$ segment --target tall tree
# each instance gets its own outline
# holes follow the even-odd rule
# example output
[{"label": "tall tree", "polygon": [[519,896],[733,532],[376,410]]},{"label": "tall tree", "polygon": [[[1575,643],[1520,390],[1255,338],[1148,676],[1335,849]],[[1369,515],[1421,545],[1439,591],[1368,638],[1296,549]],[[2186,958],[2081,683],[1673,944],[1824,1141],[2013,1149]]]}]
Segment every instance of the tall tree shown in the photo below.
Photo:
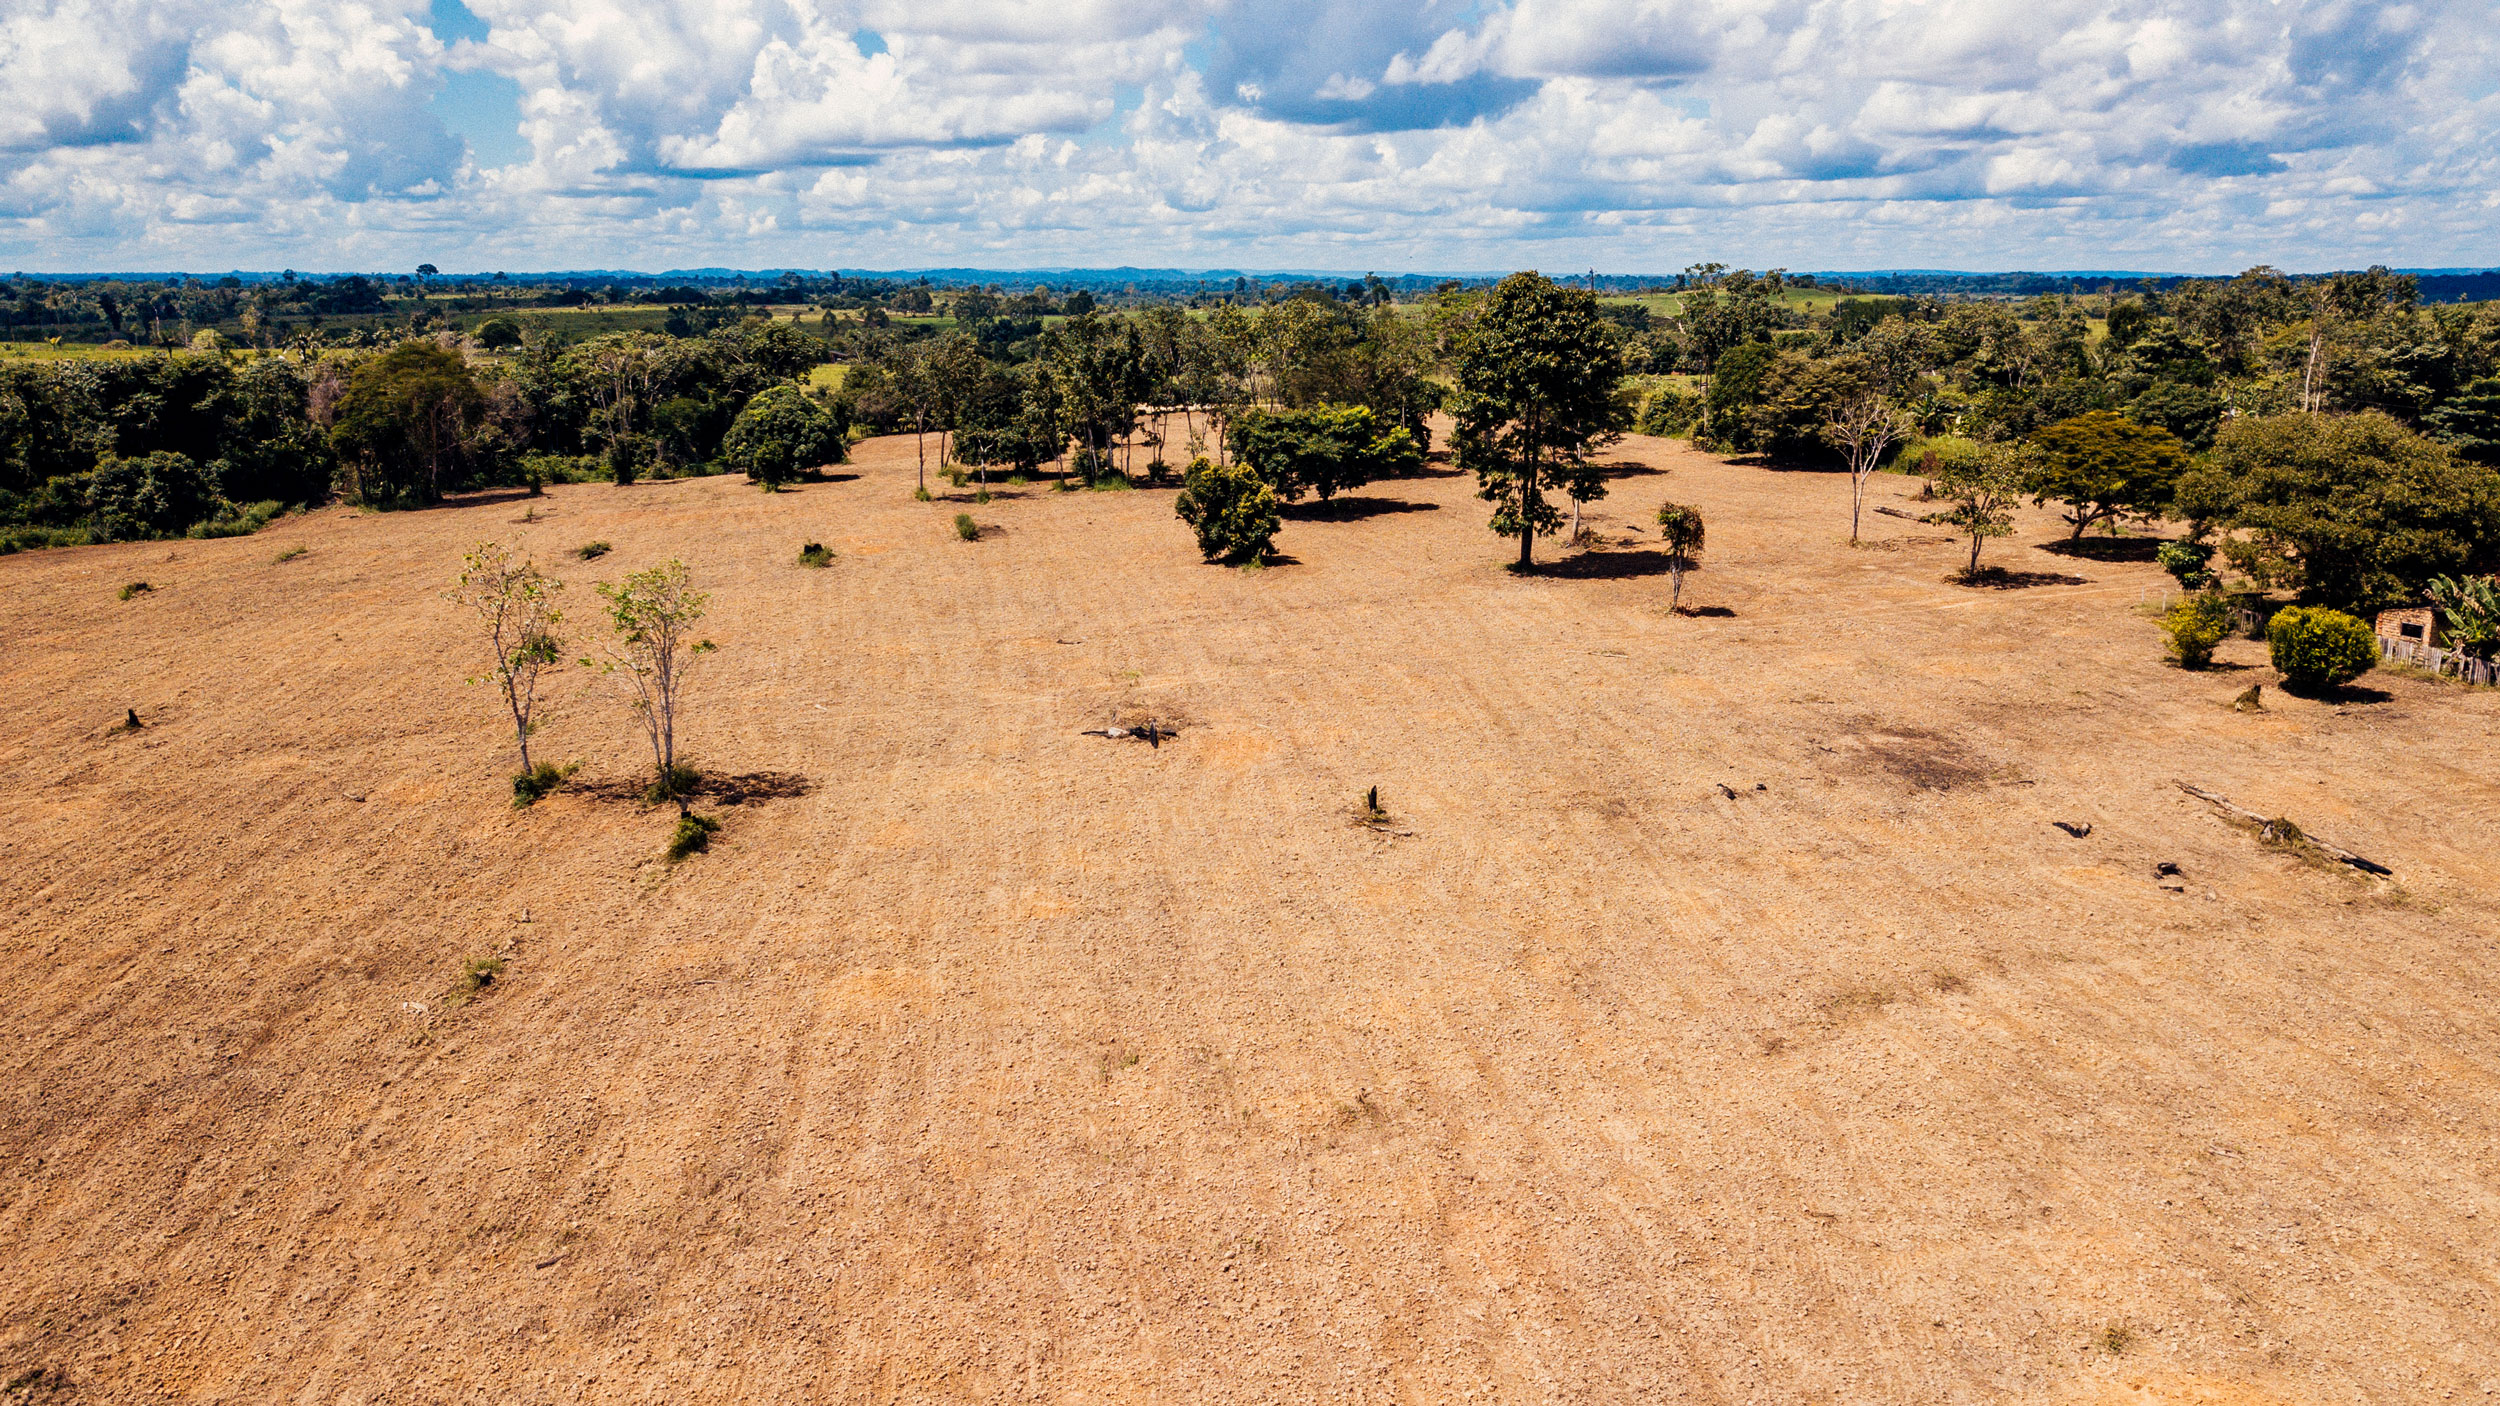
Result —
[{"label": "tall tree", "polygon": [[2062,515],[2072,528],[2071,540],[2078,541],[2094,523],[2106,523],[2114,535],[2118,519],[2129,514],[2154,514],[2170,501],[2178,477],[2190,463],[2186,446],[2166,430],[2141,425],[2109,411],[2093,411],[2043,428],[2031,437],[2046,456],[2034,492],[2035,507],[2054,500],[2065,504]]},{"label": "tall tree", "polygon": [[1562,287],[1533,271],[1505,277],[1458,335],[1455,363],[1458,462],[1478,475],[1480,497],[1494,504],[1492,531],[1519,539],[1518,570],[1532,569],[1534,537],[1558,530],[1564,518],[1545,496],[1556,489],[1582,499],[1603,496],[1602,482],[1586,451],[1615,437],[1620,416],[1614,393],[1622,374],[1622,350],[1589,291]]}]

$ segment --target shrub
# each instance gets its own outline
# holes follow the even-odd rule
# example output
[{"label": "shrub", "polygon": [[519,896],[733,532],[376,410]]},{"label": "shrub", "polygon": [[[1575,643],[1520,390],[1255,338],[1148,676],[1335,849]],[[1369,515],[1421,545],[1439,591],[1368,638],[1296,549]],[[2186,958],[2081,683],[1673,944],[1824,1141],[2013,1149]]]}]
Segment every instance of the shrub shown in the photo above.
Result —
[{"label": "shrub", "polygon": [[1635,423],[1635,432],[1656,437],[1678,437],[1691,429],[1700,409],[1700,398],[1668,385],[1653,391],[1643,402]]},{"label": "shrub", "polygon": [[580,560],[587,561],[593,560],[606,554],[612,550],[611,545],[603,540],[595,540],[577,549],[576,555]]},{"label": "shrub", "polygon": [[478,347],[490,350],[499,350],[519,346],[523,340],[523,330],[519,323],[509,318],[498,317],[490,319],[479,326],[473,335]]},{"label": "shrub", "polygon": [[1656,514],[1663,549],[1668,553],[1668,563],[1673,585],[1670,610],[1680,607],[1680,593],[1683,576],[1706,545],[1706,526],[1699,510],[1691,506],[1665,502]]},{"label": "shrub", "polygon": [[507,960],[499,956],[469,957],[464,961],[461,989],[464,993],[475,993],[493,985],[507,967]]},{"label": "shrub", "polygon": [[2157,560],[2187,591],[2202,592],[2217,584],[2219,577],[2207,567],[2214,549],[2208,544],[2191,538],[2162,543],[2157,552]]},{"label": "shrub", "polygon": [[512,804],[515,809],[526,808],[559,789],[572,773],[573,768],[542,762],[529,767],[512,778],[513,799]]},{"label": "shrub", "polygon": [[119,600],[128,601],[136,595],[153,591],[151,584],[145,581],[134,581],[123,586],[119,593]]},{"label": "shrub", "polygon": [[272,558],[273,564],[282,564],[296,559],[306,554],[308,550],[306,546],[299,544],[282,551]]},{"label": "shrub", "polygon": [[643,799],[646,804],[657,805],[675,802],[681,803],[693,797],[701,783],[701,775],[698,769],[690,765],[670,761],[662,765],[657,778],[644,792]]},{"label": "shrub", "polygon": [[968,542],[977,541],[980,534],[978,525],[968,513],[957,513],[954,518],[954,529],[961,540]]},{"label": "shrub", "polygon": [[133,540],[171,535],[210,517],[221,505],[216,477],[179,453],[158,452],[135,458],[107,457],[89,472],[66,481],[83,499],[94,534],[106,540]]},{"label": "shrub", "polygon": [[1235,459],[1253,465],[1283,501],[1294,502],[1310,491],[1323,500],[1373,481],[1413,472],[1424,461],[1421,447],[1407,428],[1382,423],[1369,407],[1360,405],[1325,405],[1310,410],[1246,411],[1235,419],[1228,432]]},{"label": "shrub", "polygon": [[924,484],[915,488],[914,501],[925,502],[932,501],[932,496]]},{"label": "shrub", "polygon": [[681,815],[666,853],[668,861],[674,865],[694,853],[708,851],[711,835],[718,829],[718,822],[710,818],[687,813]]},{"label": "shrub", "polygon": [[766,387],[746,403],[722,442],[721,460],[732,469],[746,473],[751,481],[770,488],[788,482],[821,465],[841,462],[847,456],[847,426],[829,403],[808,395],[794,383]]},{"label": "shrub", "polygon": [[820,543],[810,542],[803,546],[798,558],[801,566],[820,569],[830,566],[835,554]]},{"label": "shrub", "polygon": [[2170,655],[2185,669],[2202,669],[2209,664],[2218,645],[2229,634],[2230,608],[2228,597],[2215,593],[2201,593],[2173,604],[2164,615],[2161,624],[2167,636]]},{"label": "shrub", "polygon": [[2366,622],[2344,612],[2322,607],[2290,607],[2276,613],[2267,629],[2271,662],[2289,684],[2313,690],[2340,687],[2374,668],[2380,658],[2374,632]]},{"label": "shrub", "polygon": [[620,487],[629,486],[638,480],[642,473],[641,446],[630,437],[619,437],[608,445],[605,455],[605,462],[611,482]]},{"label": "shrub", "polygon": [[1277,492],[1258,472],[1243,462],[1217,466],[1202,456],[1192,461],[1176,503],[1176,515],[1193,527],[1204,559],[1237,563],[1263,560],[1281,526]]},{"label": "shrub", "polygon": [[214,518],[192,524],[186,535],[195,539],[210,539],[246,536],[258,531],[285,511],[285,504],[274,500],[267,500],[242,506],[228,505]]}]

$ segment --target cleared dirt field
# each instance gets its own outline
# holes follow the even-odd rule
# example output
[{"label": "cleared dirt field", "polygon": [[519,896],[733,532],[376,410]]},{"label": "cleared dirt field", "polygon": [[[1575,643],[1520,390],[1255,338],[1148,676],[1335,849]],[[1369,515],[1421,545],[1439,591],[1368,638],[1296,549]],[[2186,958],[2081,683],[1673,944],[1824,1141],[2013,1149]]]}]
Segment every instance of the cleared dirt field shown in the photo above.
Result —
[{"label": "cleared dirt field", "polygon": [[[1295,518],[1261,573],[1199,565],[1165,490],[912,503],[910,441],[868,444],[848,479],[770,497],[729,479],[556,490],[401,515],[325,511],[249,537],[0,558],[0,778],[12,803],[0,837],[0,1384],[58,1401],[2377,1402],[2480,1399],[2500,1390],[2500,1063],[2493,894],[2500,883],[2500,694],[2379,674],[2372,694],[2233,712],[2231,696],[2273,676],[2246,640],[2205,675],[2168,668],[2139,603],[2168,583],[2154,565],[2056,557],[2046,512],[1990,559],[2083,582],[1980,591],[1943,584],[1959,550],[1936,528],[1870,515],[1870,547],[1849,549],[1844,478],[1771,472],[1635,439],[1596,526],[1618,539],[1669,496],[1705,509],[1711,549],[1676,618],[1648,535],[1520,580],[1465,479],[1441,473],[1364,489],[1330,519]],[[463,549],[489,536],[522,543],[566,579],[576,628],[595,623],[591,582],[680,556],[714,593],[688,746],[739,790],[711,854],[660,864],[672,816],[628,801],[640,745],[606,685],[568,672],[541,754],[582,760],[581,789],[511,811],[509,738],[445,588]],[[2172,786],[2192,781],[2394,867],[2392,884],[2266,847]],[[1182,730],[1161,748],[1081,734],[1148,715]],[[463,958],[501,953],[504,979],[455,1006]],[[1374,783],[1399,835],[1355,823]],[[841,553],[828,571],[794,563],[811,538]],[[960,543],[957,510],[1001,530]]]}]

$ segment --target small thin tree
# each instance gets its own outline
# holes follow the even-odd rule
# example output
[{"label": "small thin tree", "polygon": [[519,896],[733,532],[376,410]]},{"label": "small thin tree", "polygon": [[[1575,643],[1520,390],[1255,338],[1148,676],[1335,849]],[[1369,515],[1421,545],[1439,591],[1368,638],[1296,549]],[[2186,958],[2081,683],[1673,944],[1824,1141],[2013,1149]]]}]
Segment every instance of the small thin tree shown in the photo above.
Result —
[{"label": "small thin tree", "polygon": [[497,684],[515,728],[521,770],[514,780],[516,805],[531,804],[557,779],[550,765],[544,778],[530,757],[529,742],[540,721],[538,688],[544,674],[561,665],[560,612],[554,600],[563,583],[541,573],[528,561],[515,562],[503,544],[486,541],[464,557],[460,577],[445,597],[473,611],[483,626],[492,662],[491,672],[468,679],[472,685],[491,679]]},{"label": "small thin tree", "polygon": [[712,642],[693,638],[693,625],[703,616],[709,594],[692,590],[688,568],[673,560],[629,576],[620,585],[600,584],[595,588],[606,602],[615,636],[599,666],[605,673],[624,675],[629,691],[629,703],[645,729],[657,775],[650,796],[654,801],[675,801],[684,813],[697,779],[691,768],[681,767],[676,758],[677,725],[688,672],[697,658],[716,649]]},{"label": "small thin tree", "polygon": [[1668,567],[1672,582],[1671,611],[1680,610],[1680,592],[1684,574],[1695,562],[1705,544],[1705,525],[1699,509],[1667,502],[1658,511],[1656,520],[1660,530],[1662,545],[1668,556]]},{"label": "small thin tree", "polygon": [[1990,537],[2009,535],[2013,530],[2013,510],[2019,501],[2033,491],[2039,479],[2040,453],[2029,444],[1985,444],[1977,455],[1953,463],[1938,473],[1934,483],[1938,492],[1953,502],[1953,507],[1932,519],[1956,527],[1970,538],[1970,559],[1963,580],[1977,579],[1983,542]]},{"label": "small thin tree", "polygon": [[1907,426],[1903,416],[1877,391],[1869,387],[1840,398],[1827,409],[1823,433],[1827,442],[1844,455],[1851,476],[1852,498],[1851,545],[1859,541],[1865,484],[1889,447],[1904,436]]}]

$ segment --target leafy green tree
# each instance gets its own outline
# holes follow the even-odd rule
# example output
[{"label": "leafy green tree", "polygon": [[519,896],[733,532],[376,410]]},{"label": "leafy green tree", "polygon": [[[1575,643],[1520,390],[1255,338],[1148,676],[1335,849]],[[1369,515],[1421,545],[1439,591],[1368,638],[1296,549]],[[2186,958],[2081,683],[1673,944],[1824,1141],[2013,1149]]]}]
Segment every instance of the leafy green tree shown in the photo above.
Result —
[{"label": "leafy green tree", "polygon": [[2231,530],[2223,549],[2234,565],[2262,584],[2297,588],[2306,600],[2364,609],[2411,602],[2433,576],[2488,568],[2500,550],[2500,470],[2458,459],[2451,451],[2378,411],[2349,415],[2299,414],[2235,420],[2222,430],[2204,464],[2181,479],[2176,512],[2196,523]]},{"label": "leafy green tree", "polygon": [[372,506],[393,507],[439,501],[448,475],[459,470],[468,438],[484,415],[484,399],[460,355],[429,342],[411,341],[356,367],[334,411],[332,440],[346,471],[348,495]]},{"label": "leafy green tree", "polygon": [[1724,452],[1745,453],[1755,450],[1747,413],[1760,402],[1764,385],[1779,357],[1768,343],[1754,342],[1733,347],[1717,358],[1703,401],[1703,413],[1696,443]]},{"label": "leafy green tree", "polygon": [[2500,465],[2500,378],[2488,377],[2472,382],[2424,418],[2424,428],[2433,437],[2449,445],[2460,457],[2487,465]]},{"label": "leafy green tree", "polygon": [[2026,444],[1995,443],[1982,445],[1976,454],[1947,463],[1934,479],[1935,489],[1953,505],[1933,519],[1956,528],[1970,539],[1970,555],[1965,578],[1978,577],[1982,547],[1988,538],[2009,535],[2013,529],[2013,508],[2032,491],[2040,468],[2039,450]]},{"label": "leafy green tree", "polygon": [[1147,376],[1141,339],[1134,325],[1086,311],[1043,333],[1042,358],[1048,367],[1063,434],[1076,442],[1075,468],[1088,484],[1109,467],[1111,448],[1134,429]]},{"label": "leafy green tree", "polygon": [[1202,455],[1192,461],[1175,502],[1176,514],[1194,529],[1202,555],[1208,560],[1242,563],[1260,560],[1272,549],[1273,538],[1281,526],[1277,495],[1266,479],[1245,461],[1216,465]]},{"label": "leafy green tree", "polygon": [[1671,611],[1680,608],[1680,592],[1684,574],[1697,560],[1706,542],[1706,526],[1698,508],[1666,502],[1659,508],[1656,518],[1672,581]]},{"label": "leafy green tree", "polygon": [[769,489],[792,481],[815,467],[843,462],[847,453],[846,430],[836,409],[791,383],[783,383],[760,391],[737,416],[722,443],[722,458],[730,468],[746,473],[750,480]]},{"label": "leafy green tree", "polygon": [[223,503],[215,479],[182,454],[160,451],[133,458],[110,456],[76,480],[92,532],[102,540],[135,540],[179,534],[191,524],[210,518]]},{"label": "leafy green tree", "polygon": [[614,636],[601,660],[583,659],[582,664],[625,679],[631,707],[652,749],[656,780],[651,794],[658,800],[676,802],[684,813],[699,777],[677,761],[677,730],[688,674],[697,658],[716,650],[711,640],[694,638],[693,626],[704,616],[709,594],[693,590],[689,572],[682,562],[673,560],[627,577],[621,584],[598,583],[596,590],[606,603]]},{"label": "leafy green tree", "polygon": [[2215,550],[2211,544],[2197,537],[2165,542],[2156,550],[2157,561],[2185,590],[2202,592],[2217,584],[2219,577],[2208,567]]},{"label": "leafy green tree", "polygon": [[1580,500],[1603,496],[1603,482],[1586,451],[1613,438],[1620,415],[1614,391],[1622,373],[1621,347],[1600,313],[1593,293],[1560,286],[1528,271],[1504,278],[1463,331],[1455,351],[1457,458],[1479,478],[1479,496],[1495,505],[1491,526],[1497,534],[1519,538],[1518,570],[1531,569],[1534,537],[1560,528],[1562,515],[1546,498],[1548,491],[1563,491]]},{"label": "leafy green tree", "polygon": [[490,319],[478,326],[472,337],[479,347],[489,350],[505,350],[520,346],[524,340],[523,329],[517,321],[502,316]]},{"label": "leafy green tree", "polygon": [[2271,662],[2291,686],[2309,691],[2343,686],[2375,667],[2380,659],[2374,631],[2367,623],[2347,613],[2327,608],[2291,606],[2277,612],[2268,623],[2267,635]]},{"label": "leafy green tree", "polygon": [[2113,536],[2120,518],[2131,515],[2154,516],[2171,500],[2178,477],[2190,463],[2186,447],[2168,431],[2141,425],[2109,411],[2097,410],[2047,426],[2031,437],[2043,454],[2040,477],[2034,488],[2034,506],[2056,501],[2065,505],[2061,514],[2072,530],[2070,540],[2078,541],[2094,523],[2105,524]]},{"label": "leafy green tree", "polygon": [[1383,426],[1369,406],[1321,406],[1310,410],[1247,411],[1236,420],[1230,433],[1235,457],[1267,479],[1282,502],[1295,502],[1314,491],[1322,501],[1380,478],[1410,473],[1422,464],[1422,452],[1405,426]]},{"label": "leafy green tree", "polygon": [[484,633],[490,661],[490,674],[467,680],[473,684],[493,679],[515,727],[521,769],[514,781],[516,806],[534,802],[553,780],[532,764],[528,742],[540,724],[539,684],[546,673],[562,663],[561,612],[555,601],[562,583],[539,572],[532,562],[515,560],[501,543],[485,542],[464,557],[461,575],[446,597],[474,612]]}]

